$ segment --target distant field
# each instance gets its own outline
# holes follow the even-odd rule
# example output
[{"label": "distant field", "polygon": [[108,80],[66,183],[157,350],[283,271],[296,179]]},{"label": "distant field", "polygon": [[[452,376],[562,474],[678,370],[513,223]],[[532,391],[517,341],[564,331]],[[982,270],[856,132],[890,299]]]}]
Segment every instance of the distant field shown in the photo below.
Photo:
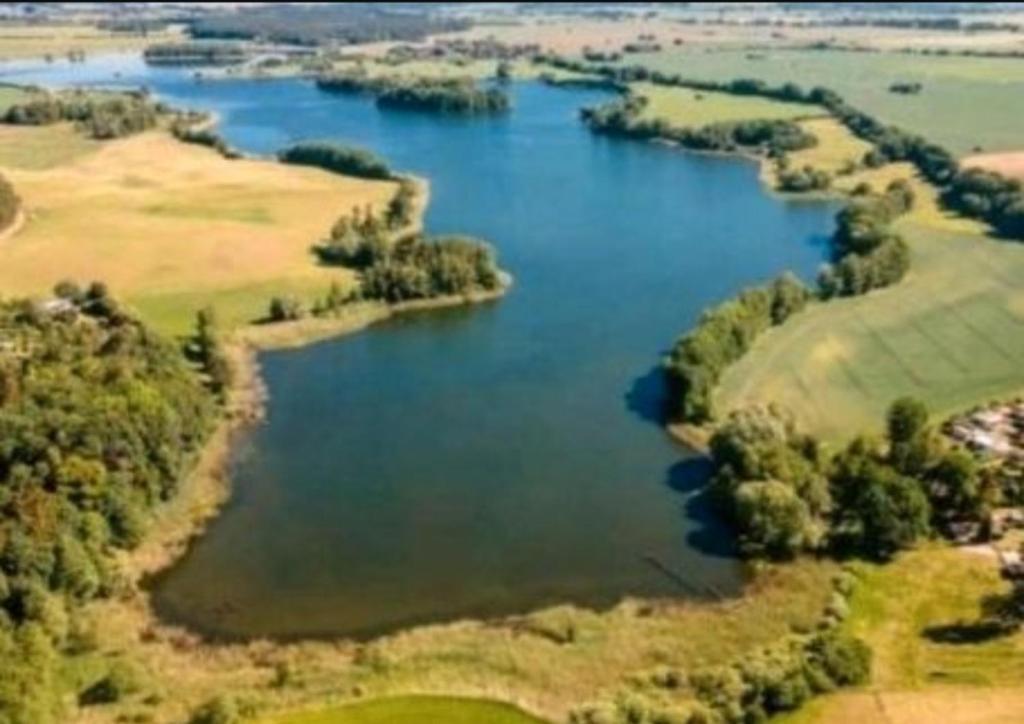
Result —
[{"label": "distant field", "polygon": [[981,619],[981,602],[984,596],[1003,594],[1008,586],[1000,580],[994,556],[935,546],[902,555],[895,563],[885,566],[863,566],[864,578],[852,600],[848,628],[866,640],[874,651],[874,670],[869,690],[839,693],[815,701],[795,715],[781,719],[780,724],[911,724],[940,721],[946,724],[1007,724],[1020,721],[1024,703],[1024,634],[979,637],[955,644],[927,637],[927,631],[941,632],[959,626],[968,633]]},{"label": "distant field", "polygon": [[[1024,149],[1024,63],[1018,59],[1008,59],[924,56],[890,53],[866,53],[777,49],[753,53],[741,50],[691,50],[669,50],[656,54],[629,56],[626,61],[695,78],[721,80],[752,76],[776,84],[792,81],[805,86],[822,85],[835,89],[854,105],[888,122],[919,133],[961,155],[972,153],[977,146],[987,151]],[[901,95],[888,92],[889,84],[899,81],[921,81],[925,89],[918,95]]]},{"label": "distant field", "polygon": [[428,721],[432,724],[542,724],[542,720],[532,717],[509,705],[479,700],[439,697],[398,697],[370,701],[321,711],[289,715],[270,720],[265,724],[424,724]]},{"label": "distant field", "polygon": [[641,83],[632,86],[635,93],[649,99],[642,117],[648,119],[666,119],[672,126],[685,127],[697,127],[717,122],[739,121],[760,119],[771,120],[798,118],[821,114],[820,109],[804,104],[788,103],[752,96],[738,96],[733,94],[699,91]]},{"label": "distant field", "polygon": [[29,221],[20,233],[0,244],[0,289],[5,294],[45,293],[60,279],[103,280],[161,329],[175,334],[186,331],[196,310],[207,303],[218,307],[225,325],[248,323],[262,316],[272,295],[286,293],[308,300],[324,294],[332,280],[350,283],[350,273],[317,266],[310,250],[340,215],[356,205],[384,205],[393,192],[393,184],[350,179],[316,170],[260,161],[226,161],[208,149],[182,144],[160,131],[105,144],[84,141],[65,126],[40,129],[0,129],[0,166],[24,198]]},{"label": "distant field", "polygon": [[964,165],[996,172],[1012,178],[1024,179],[1024,151],[986,154],[980,154],[967,157],[963,161]]},{"label": "distant field", "polygon": [[180,29],[174,28],[164,32],[152,32],[145,35],[133,33],[117,33],[106,31],[90,25],[0,24],[0,60],[36,57],[42,57],[48,54],[56,56],[66,55],[69,51],[84,51],[88,54],[93,53],[141,49],[152,43],[178,40],[184,37]]}]

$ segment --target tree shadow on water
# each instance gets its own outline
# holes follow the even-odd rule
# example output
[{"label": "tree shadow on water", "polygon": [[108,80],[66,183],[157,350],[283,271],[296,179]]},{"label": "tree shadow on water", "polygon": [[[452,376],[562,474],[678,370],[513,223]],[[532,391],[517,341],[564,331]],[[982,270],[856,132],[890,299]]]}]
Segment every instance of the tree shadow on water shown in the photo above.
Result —
[{"label": "tree shadow on water", "polygon": [[635,379],[631,387],[625,396],[626,405],[628,410],[643,420],[652,424],[663,425],[666,419],[667,407],[667,398],[664,374],[660,367],[656,366],[643,375]]},{"label": "tree shadow on water", "polygon": [[687,535],[687,544],[705,555],[724,558],[737,558],[738,552],[733,533],[726,521],[719,515],[709,494],[706,489],[706,485],[714,470],[710,459],[704,456],[693,456],[680,461],[669,468],[666,479],[667,486],[684,497],[682,508],[687,519],[697,524]]}]

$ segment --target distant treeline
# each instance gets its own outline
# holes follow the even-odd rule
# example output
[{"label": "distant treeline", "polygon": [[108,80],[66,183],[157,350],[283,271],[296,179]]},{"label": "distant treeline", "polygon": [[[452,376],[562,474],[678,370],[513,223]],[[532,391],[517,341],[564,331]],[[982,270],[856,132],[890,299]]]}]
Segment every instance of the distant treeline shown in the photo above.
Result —
[{"label": "distant treeline", "polygon": [[427,78],[383,77],[372,78],[363,71],[351,71],[320,76],[316,81],[317,87],[324,91],[350,93],[365,92],[375,96],[378,104],[383,107],[404,108],[470,115],[503,113],[510,108],[510,101],[506,92],[499,88],[481,88],[472,78]]},{"label": "distant treeline", "polygon": [[111,94],[76,91],[62,94],[42,94],[36,98],[9,106],[2,118],[4,123],[16,125],[48,125],[65,121],[73,122],[93,139],[104,140],[123,137],[154,128],[162,115],[170,113],[169,109],[160,103],[154,103],[142,93]]},{"label": "distant treeline", "polygon": [[249,53],[239,44],[227,43],[195,42],[193,43],[164,43],[152,45],[144,50],[144,60],[151,65],[183,66],[196,65],[231,65],[246,62]]},{"label": "distant treeline", "polygon": [[296,144],[279,152],[278,159],[285,163],[318,167],[332,172],[369,179],[388,180],[393,178],[393,174],[386,161],[367,150],[345,146],[330,142],[310,141]]},{"label": "distant treeline", "polygon": [[671,126],[666,120],[660,118],[642,119],[642,114],[648,102],[645,97],[628,93],[623,97],[596,107],[582,109],[581,117],[592,130],[598,133],[641,139],[665,139],[694,150],[733,152],[742,149],[759,149],[776,158],[788,152],[813,147],[818,140],[791,120],[757,120],[713,123],[697,128],[680,128]]},{"label": "distant treeline", "polygon": [[397,10],[368,3],[242,7],[232,11],[198,18],[191,22],[191,35],[195,38],[219,38],[246,39],[311,46],[332,43],[353,44],[383,41],[421,41],[429,35],[468,29],[472,24],[466,19],[439,15],[430,10],[408,6]]},{"label": "distant treeline", "polygon": [[2,175],[0,175],[0,233],[2,233],[12,225],[19,214],[21,202],[15,190],[8,180]]},{"label": "distant treeline", "polygon": [[63,677],[62,656],[96,651],[89,617],[80,614],[83,605],[92,599],[119,595],[126,587],[118,563],[119,553],[141,543],[154,507],[174,497],[214,424],[216,404],[176,345],[164,340],[126,314],[101,283],[84,289],[68,281],[57,286],[55,299],[42,303],[25,300],[0,303],[0,532],[0,721],[45,724],[67,720],[65,705],[70,697],[86,703],[110,703],[139,688],[138,676],[112,658],[84,679]]},{"label": "distant treeline", "polygon": [[829,89],[818,86],[807,91],[792,83],[772,87],[759,80],[742,79],[726,82],[696,80],[639,66],[596,65],[554,56],[538,56],[537,61],[577,73],[601,76],[620,84],[647,82],[663,85],[758,96],[791,102],[801,102],[822,106],[859,137],[875,146],[863,160],[870,166],[881,166],[887,162],[911,162],[925,178],[944,192],[940,198],[948,208],[991,224],[1002,236],[1024,241],[1024,193],[1020,183],[990,172],[960,169],[956,158],[947,150],[923,137],[884,123],[846,103],[840,95]]}]

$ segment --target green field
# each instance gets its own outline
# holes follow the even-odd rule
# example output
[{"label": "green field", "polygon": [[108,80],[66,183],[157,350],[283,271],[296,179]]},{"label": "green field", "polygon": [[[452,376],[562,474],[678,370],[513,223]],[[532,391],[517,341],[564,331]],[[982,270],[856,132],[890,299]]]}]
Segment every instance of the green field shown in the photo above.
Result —
[{"label": "green field", "polygon": [[699,91],[683,88],[660,86],[647,83],[638,83],[631,86],[634,93],[649,100],[642,115],[642,119],[664,119],[676,127],[698,127],[718,122],[789,119],[820,115],[822,111],[806,104],[788,103],[752,96],[738,96],[733,94]]},{"label": "green field", "polygon": [[288,715],[270,721],[266,724],[424,724],[428,722],[432,724],[541,724],[542,720],[529,715],[510,705],[480,700],[443,697],[410,696],[375,700],[326,710]]},{"label": "green field", "polygon": [[[1024,148],[1024,62],[1013,59],[924,56],[907,54],[775,49],[760,53],[738,50],[666,51],[657,54],[630,56],[627,61],[697,79],[730,80],[742,77],[760,78],[774,85],[792,81],[807,86],[822,85],[836,90],[855,106],[883,120],[922,134],[959,155],[970,154],[977,146],[989,152]],[[890,84],[897,81],[920,81],[925,87],[919,95],[899,95],[887,91]]]},{"label": "green field", "polygon": [[913,248],[912,273],[897,286],[861,297],[819,304],[762,337],[746,357],[726,372],[717,399],[721,411],[749,404],[775,402],[791,410],[804,427],[834,441],[880,425],[884,410],[895,397],[910,394],[925,400],[938,416],[991,399],[1011,395],[1024,389],[1024,246],[921,224],[912,219],[899,225]]}]

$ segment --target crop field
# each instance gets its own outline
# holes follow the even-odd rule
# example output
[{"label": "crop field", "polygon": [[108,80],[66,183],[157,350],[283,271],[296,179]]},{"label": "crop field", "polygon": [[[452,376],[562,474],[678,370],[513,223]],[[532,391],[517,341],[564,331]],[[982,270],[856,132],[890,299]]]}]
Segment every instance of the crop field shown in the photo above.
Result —
[{"label": "crop field", "polygon": [[988,399],[1009,396],[1024,389],[1024,246],[984,237],[963,220],[943,218],[928,199],[899,227],[911,244],[913,259],[911,274],[897,286],[861,297],[821,303],[760,339],[749,354],[725,374],[717,400],[722,411],[749,404],[776,402],[791,410],[805,428],[835,441],[863,431],[878,429],[888,403],[902,395],[915,395],[928,403],[936,415],[944,415]]},{"label": "crop field", "polygon": [[[927,56],[895,53],[870,53],[777,49],[755,52],[727,49],[719,50],[668,50],[654,54],[629,56],[626,61],[699,79],[730,80],[742,77],[759,78],[773,84],[795,81],[804,86],[822,85],[836,90],[855,106],[887,122],[921,134],[961,156],[979,151],[1024,150],[1024,126],[1018,120],[1024,116],[1024,62],[1014,59]],[[916,95],[894,94],[887,89],[894,82],[922,82],[923,91]]]},{"label": "crop field", "polygon": [[510,706],[488,701],[442,697],[396,697],[365,702],[327,710],[284,716],[267,722],[266,724],[421,724],[425,722],[435,722],[439,724],[541,724],[542,720],[528,715]]},{"label": "crop field", "polygon": [[639,83],[632,86],[634,93],[649,99],[642,116],[646,119],[663,119],[677,127],[700,127],[711,123],[732,121],[793,119],[821,114],[820,110],[806,104],[789,103],[751,96],[738,96],[733,94],[699,91],[683,88],[661,86],[645,83]]},{"label": "crop field", "polygon": [[[348,284],[351,273],[317,266],[310,250],[340,215],[357,205],[383,206],[394,191],[391,183],[351,179],[316,170],[251,160],[229,161],[204,148],[179,143],[162,131],[105,144],[87,142],[87,152],[78,147],[80,136],[60,126],[41,129],[4,129],[0,165],[24,201],[29,220],[20,232],[0,245],[0,289],[6,294],[44,294],[60,279],[103,280],[161,330],[174,334],[186,332],[197,309],[208,303],[216,306],[226,327],[260,319],[274,294],[292,294],[306,300],[323,295],[333,280]],[[42,169],[25,169],[25,143],[58,149]]]},{"label": "crop field", "polygon": [[0,24],[0,60],[63,55],[73,51],[92,53],[137,50],[153,43],[179,40],[184,37],[180,29],[172,27],[165,31],[151,32],[147,34],[110,32],[88,24],[34,24],[28,25]]},{"label": "crop field", "polygon": [[1024,634],[997,635],[986,632],[982,610],[983,597],[1003,595],[1008,587],[999,578],[995,557],[983,551],[927,546],[885,566],[862,566],[863,579],[851,602],[850,629],[867,641],[874,651],[874,669],[869,691],[845,692],[817,700],[799,713],[782,720],[786,724],[854,724],[911,724],[915,722],[942,721],[951,724],[999,724],[1019,721],[1024,705]]}]

